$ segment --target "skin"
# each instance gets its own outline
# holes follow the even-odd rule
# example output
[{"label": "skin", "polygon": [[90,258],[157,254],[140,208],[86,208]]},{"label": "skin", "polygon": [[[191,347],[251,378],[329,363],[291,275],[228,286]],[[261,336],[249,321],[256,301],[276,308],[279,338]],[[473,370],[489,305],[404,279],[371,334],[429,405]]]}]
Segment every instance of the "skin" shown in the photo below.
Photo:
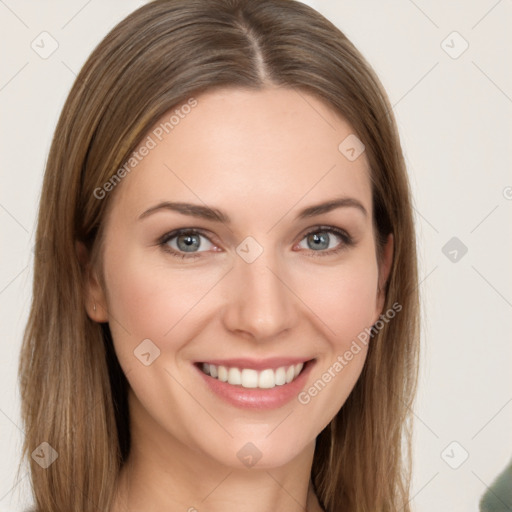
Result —
[{"label": "skin", "polygon": [[[350,346],[359,333],[372,325],[382,312],[384,296],[382,292],[392,260],[392,237],[388,239],[381,262],[377,262],[368,164],[365,153],[351,163],[337,147],[354,130],[331,108],[316,97],[285,88],[269,88],[259,91],[224,89],[197,95],[198,105],[118,184],[107,220],[103,258],[104,288],[94,271],[90,272],[86,306],[91,320],[110,323],[117,356],[130,384],[129,398],[132,445],[130,458],[121,473],[114,511],[206,510],[211,511],[321,511],[309,481],[316,438],[342,406],[361,373],[368,349],[364,348],[306,406],[294,399],[276,410],[241,410],[209,392],[192,361],[240,357],[302,356],[317,359],[304,389],[309,388]],[[196,259],[182,259],[165,252],[157,240],[177,228],[198,228],[206,232]],[[183,201],[216,208],[230,215],[231,225],[162,209],[139,221],[142,212],[163,201]],[[342,196],[360,201],[367,214],[354,207],[342,207],[301,221],[295,218],[301,209]],[[328,250],[308,243],[307,232],[325,233],[321,226],[334,226],[349,233],[355,244],[347,245],[334,233],[330,233]],[[235,250],[247,236],[252,236],[264,250],[256,260],[248,264]],[[133,353],[143,339],[151,339],[161,354],[147,367]],[[263,454],[257,464],[247,469],[236,454],[249,441]],[[340,247],[338,254],[318,255]],[[166,244],[177,250],[176,238]]]}]

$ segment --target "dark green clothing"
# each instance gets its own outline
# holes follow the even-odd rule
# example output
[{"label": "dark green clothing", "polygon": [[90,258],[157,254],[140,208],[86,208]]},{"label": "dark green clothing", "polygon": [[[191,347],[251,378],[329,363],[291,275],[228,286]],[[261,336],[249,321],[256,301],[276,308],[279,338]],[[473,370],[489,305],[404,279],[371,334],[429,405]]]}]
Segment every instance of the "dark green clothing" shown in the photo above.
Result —
[{"label": "dark green clothing", "polygon": [[480,512],[512,512],[512,460],[507,468],[499,475],[485,493],[480,501]]}]

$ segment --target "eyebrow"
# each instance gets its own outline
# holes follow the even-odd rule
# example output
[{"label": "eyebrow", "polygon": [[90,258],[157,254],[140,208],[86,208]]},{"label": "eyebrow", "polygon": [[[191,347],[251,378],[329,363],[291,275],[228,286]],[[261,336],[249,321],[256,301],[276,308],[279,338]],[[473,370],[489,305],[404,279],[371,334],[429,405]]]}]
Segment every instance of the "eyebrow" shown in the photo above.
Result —
[{"label": "eyebrow", "polygon": [[[170,210],[186,215],[202,218],[208,220],[230,224],[231,220],[227,214],[218,209],[191,203],[179,202],[170,202],[166,201],[153,206],[146,210],[139,216],[139,221],[156,212]],[[361,212],[364,216],[368,216],[368,212],[359,200],[354,198],[346,197],[340,197],[316,205],[310,206],[300,211],[296,217],[296,221],[326,213],[338,208],[354,208]]]}]

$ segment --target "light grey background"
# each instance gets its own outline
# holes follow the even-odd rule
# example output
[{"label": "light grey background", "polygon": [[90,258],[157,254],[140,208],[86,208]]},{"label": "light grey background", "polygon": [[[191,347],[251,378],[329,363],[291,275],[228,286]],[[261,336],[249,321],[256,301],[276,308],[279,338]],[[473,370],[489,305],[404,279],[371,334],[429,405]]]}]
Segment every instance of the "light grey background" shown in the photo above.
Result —
[{"label": "light grey background", "polygon": [[[307,0],[347,34],[373,66],[387,90],[397,118],[415,198],[423,307],[421,386],[414,412],[416,419],[414,452],[413,509],[419,512],[437,510],[476,511],[479,497],[512,457],[512,398],[511,373],[512,250],[511,215],[512,211],[511,136],[512,91],[511,48],[512,4],[510,0],[450,2],[418,0],[372,1]],[[1,325],[0,394],[0,512],[21,510],[31,502],[26,467],[19,482],[14,479],[22,440],[16,375],[21,338],[30,305],[35,221],[43,170],[57,118],[73,80],[93,48],[117,22],[145,2],[133,0],[46,1],[0,0],[0,29],[3,61],[0,67],[1,145],[0,202],[0,317]],[[30,45],[51,49],[51,39],[39,35],[46,30],[59,45],[55,52],[44,60]],[[455,236],[467,247],[466,255],[457,246],[442,247]]]}]

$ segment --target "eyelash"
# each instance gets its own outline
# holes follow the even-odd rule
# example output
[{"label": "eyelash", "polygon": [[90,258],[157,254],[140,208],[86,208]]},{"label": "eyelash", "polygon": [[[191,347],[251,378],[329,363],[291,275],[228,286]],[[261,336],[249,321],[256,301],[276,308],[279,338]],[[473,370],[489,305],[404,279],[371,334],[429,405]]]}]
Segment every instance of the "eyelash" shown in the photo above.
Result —
[{"label": "eyelash", "polygon": [[[304,234],[300,241],[312,234],[317,233],[331,233],[337,235],[342,241],[337,248],[328,250],[318,251],[310,251],[313,257],[321,257],[334,255],[339,253],[349,247],[355,245],[351,236],[341,229],[330,226],[317,226]],[[170,240],[184,234],[200,235],[206,238],[212,243],[205,232],[201,230],[193,228],[182,228],[168,233],[161,237],[157,244],[164,250],[172,256],[182,259],[188,258],[193,259],[200,257],[201,253],[184,253],[178,252],[167,245]]]}]

